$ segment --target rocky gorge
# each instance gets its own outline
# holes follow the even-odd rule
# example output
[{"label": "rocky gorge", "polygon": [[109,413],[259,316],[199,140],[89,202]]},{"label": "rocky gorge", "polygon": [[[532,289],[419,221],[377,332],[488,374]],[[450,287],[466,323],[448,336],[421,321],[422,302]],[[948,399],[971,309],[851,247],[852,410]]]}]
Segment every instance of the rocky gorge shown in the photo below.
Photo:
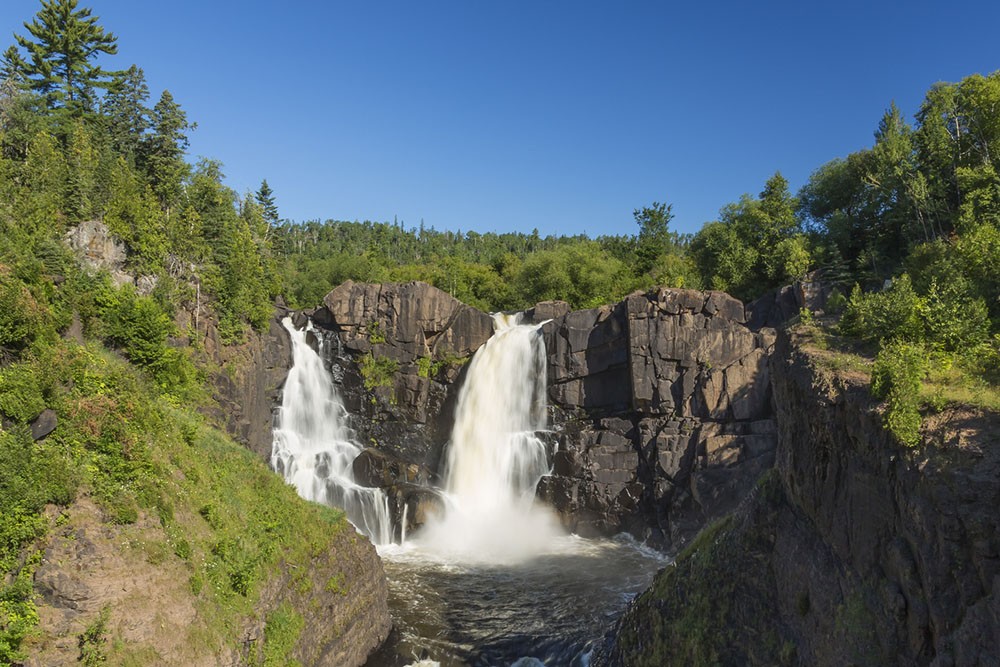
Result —
[{"label": "rocky gorge", "polygon": [[[682,552],[633,605],[595,659],[601,664],[995,664],[1000,651],[997,511],[1000,501],[995,415],[951,408],[926,423],[924,445],[912,451],[899,445],[882,429],[880,407],[867,393],[867,378],[827,369],[802,337],[779,327],[801,308],[822,309],[824,290],[808,283],[781,290],[747,306],[721,292],[663,289],[633,294],[616,304],[575,312],[562,302],[538,303],[523,316],[541,327],[548,355],[549,440],[554,467],[539,483],[536,496],[556,509],[566,529],[588,537],[626,531],[663,549]],[[425,284],[347,284],[332,290],[316,310],[290,314],[300,325],[311,319],[352,418],[351,426],[367,448],[355,462],[356,478],[388,492],[397,524],[407,516],[407,531],[416,530],[441,504],[427,484],[439,481],[444,449],[467,359],[492,333],[490,317]],[[231,386],[261,397],[280,391],[282,353],[253,356]],[[282,332],[272,327],[270,343],[280,349]]]}]

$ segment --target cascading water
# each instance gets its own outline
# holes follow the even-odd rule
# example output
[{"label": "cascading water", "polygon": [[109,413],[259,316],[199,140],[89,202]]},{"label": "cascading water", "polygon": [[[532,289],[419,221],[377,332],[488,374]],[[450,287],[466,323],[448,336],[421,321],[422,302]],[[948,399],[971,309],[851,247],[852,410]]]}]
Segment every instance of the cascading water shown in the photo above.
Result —
[{"label": "cascading water", "polygon": [[300,330],[294,327],[289,317],[282,321],[292,340],[293,363],[284,386],[282,404],[274,427],[271,466],[298,490],[300,497],[343,509],[356,528],[376,544],[385,544],[391,542],[391,522],[387,498],[381,489],[363,487],[356,484],[353,477],[352,462],[362,449],[350,439],[352,434],[345,424],[346,411],[320,355],[306,341],[311,324]]},{"label": "cascading water", "polygon": [[445,486],[448,502],[443,519],[429,524],[418,539],[425,547],[470,561],[508,562],[524,559],[548,547],[559,531],[551,511],[534,503],[535,488],[539,479],[550,471],[545,443],[537,436],[546,426],[546,359],[544,343],[539,330],[542,325],[521,325],[521,315],[494,314],[494,334],[473,358],[458,398],[455,421],[447,451]]},{"label": "cascading water", "polygon": [[368,667],[465,667],[469,665],[559,665],[586,667],[591,647],[633,595],[647,585],[664,559],[630,540],[585,540],[559,531],[553,513],[533,501],[536,483],[549,469],[547,448],[538,435],[546,426],[545,350],[538,325],[520,325],[518,316],[495,315],[495,335],[474,355],[461,390],[445,465],[446,513],[401,545],[392,545],[388,504],[382,490],[357,486],[353,479],[352,462],[360,452],[345,424],[346,412],[321,358],[306,342],[308,330],[296,330],[287,318],[283,323],[292,338],[294,363],[287,380],[273,440],[272,464],[305,498],[344,508],[350,520],[379,546],[390,587],[390,603],[395,629],[389,641],[368,661]]},{"label": "cascading water", "polygon": [[396,630],[381,651],[369,660],[368,667],[461,667],[487,665],[586,667],[593,643],[601,638],[628,600],[648,583],[664,559],[628,538],[612,540],[585,540],[559,530],[553,513],[533,500],[539,478],[549,472],[548,453],[539,433],[546,427],[546,355],[539,325],[519,325],[520,316],[494,315],[495,334],[473,357],[460,392],[445,464],[445,516],[426,524],[407,544],[380,547],[390,587],[390,606]]}]

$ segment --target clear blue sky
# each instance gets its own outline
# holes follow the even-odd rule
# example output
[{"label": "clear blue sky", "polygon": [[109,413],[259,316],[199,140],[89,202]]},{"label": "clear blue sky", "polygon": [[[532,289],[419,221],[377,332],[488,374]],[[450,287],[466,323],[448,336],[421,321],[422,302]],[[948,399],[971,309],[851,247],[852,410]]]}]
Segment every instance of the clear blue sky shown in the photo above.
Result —
[{"label": "clear blue sky", "polygon": [[[657,200],[673,203],[676,230],[692,232],[745,192],[757,194],[770,174],[779,169],[797,190],[819,164],[869,145],[879,117],[892,100],[911,118],[930,84],[1000,69],[1000,2],[615,2],[547,1],[308,2],[83,0],[119,38],[119,55],[106,64],[123,69],[133,62],[144,68],[155,99],[167,87],[199,126],[191,136],[191,155],[221,159],[229,185],[241,192],[256,189],[265,177],[274,190],[283,218],[400,220],[445,229],[603,234],[635,232],[632,210]],[[2,0],[3,49],[40,7],[38,0]]]}]

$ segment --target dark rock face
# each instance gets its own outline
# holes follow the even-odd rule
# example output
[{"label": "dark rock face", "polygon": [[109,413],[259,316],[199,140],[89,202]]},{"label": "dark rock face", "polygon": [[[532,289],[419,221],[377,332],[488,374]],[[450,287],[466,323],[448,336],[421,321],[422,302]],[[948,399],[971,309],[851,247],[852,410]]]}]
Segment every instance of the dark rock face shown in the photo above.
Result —
[{"label": "dark rock face", "polygon": [[[544,328],[549,359],[549,390],[558,445],[553,474],[539,486],[539,495],[559,509],[567,528],[582,534],[604,534],[626,530],[664,545],[686,539],[709,519],[732,509],[772,461],[776,439],[767,360],[774,343],[773,330],[754,331],[746,325],[743,303],[723,293],[673,289],[633,294],[617,305],[556,315]],[[528,314],[539,322],[547,313],[539,316],[537,307]]]},{"label": "dark rock face", "polygon": [[[624,616],[613,639],[593,664],[681,664],[694,655],[711,656],[718,664],[890,665],[1000,665],[1000,513],[1000,422],[996,415],[955,408],[925,420],[922,444],[913,450],[899,446],[882,427],[879,406],[869,395],[866,379],[825,370],[787,335],[781,334],[771,368],[779,439],[776,468],[725,525],[664,571]],[[687,631],[691,627],[712,629],[696,637]]]},{"label": "dark rock face", "polygon": [[232,437],[246,446],[266,461],[270,459],[273,439],[273,415],[280,402],[280,392],[292,363],[291,342],[287,332],[279,322],[284,312],[278,312],[270,323],[268,331],[261,334],[250,332],[248,342],[234,346],[223,346],[219,344],[214,326],[206,329],[205,344],[206,353],[213,357],[224,370],[212,374],[211,379],[220,410],[213,416],[223,425]]},{"label": "dark rock face", "polygon": [[[542,480],[537,494],[558,509],[568,529],[587,536],[627,531],[663,544],[688,538],[707,519],[732,509],[762,471],[772,464],[776,439],[767,359],[774,342],[774,331],[749,329],[743,304],[721,292],[665,289],[632,295],[619,304],[571,313],[565,302],[541,302],[526,313],[526,321],[542,323],[547,348],[554,473]],[[387,488],[399,482],[412,483],[396,474],[409,464],[440,472],[441,454],[450,433],[465,361],[492,335],[492,318],[425,284],[367,285],[348,282],[329,293],[310,318],[332,337],[326,344],[334,377],[338,379],[360,441],[381,452],[378,464],[370,452],[359,465],[365,482]],[[392,372],[385,378],[374,378],[366,366],[381,359]]]},{"label": "dark rock face", "polygon": [[[493,333],[491,316],[464,304],[444,292],[424,283],[386,284],[359,284],[348,281],[324,297],[324,306],[310,313],[313,322],[331,335],[328,350],[335,378],[339,379],[348,411],[356,421],[352,425],[362,443],[369,444],[406,462],[437,470],[443,447],[450,433],[457,393],[453,391],[469,358]],[[389,371],[382,375],[369,369],[380,364]]]}]

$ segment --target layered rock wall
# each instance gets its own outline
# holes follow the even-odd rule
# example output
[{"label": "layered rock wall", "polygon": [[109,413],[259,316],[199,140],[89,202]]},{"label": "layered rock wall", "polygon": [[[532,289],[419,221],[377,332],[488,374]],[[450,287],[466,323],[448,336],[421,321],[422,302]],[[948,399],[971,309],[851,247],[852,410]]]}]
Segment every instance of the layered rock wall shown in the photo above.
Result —
[{"label": "layered rock wall", "polygon": [[[540,303],[526,313],[526,320],[541,324],[547,347],[554,474],[542,480],[537,494],[558,509],[567,528],[582,534],[607,534],[626,530],[663,543],[688,537],[708,519],[731,509],[773,459],[776,431],[772,417],[767,359],[773,346],[774,330],[749,328],[743,303],[719,292],[665,289],[634,294],[616,305],[574,312],[563,302]],[[360,441],[407,463],[440,473],[441,453],[449,435],[465,362],[492,334],[491,317],[424,283],[370,285],[348,282],[326,295],[324,306],[309,314],[315,325],[329,332],[331,367],[340,383]],[[409,484],[411,475],[400,475],[392,483]],[[405,470],[407,465],[386,465],[383,470]]]},{"label": "layered rock wall", "polygon": [[620,623],[615,636],[594,664],[682,664],[696,657],[716,664],[887,665],[971,666],[1000,664],[1000,451],[1000,422],[996,415],[957,407],[926,418],[919,447],[900,447],[882,427],[881,406],[869,396],[866,376],[832,370],[823,364],[823,354],[782,333],[771,366],[779,439],[776,467],[733,516],[701,538],[636,601]]},{"label": "layered rock wall", "polygon": [[581,534],[601,534],[625,529],[664,544],[686,538],[709,518],[731,510],[763,470],[772,465],[776,431],[772,417],[767,359],[774,342],[774,330],[754,331],[747,326],[744,304],[723,293],[673,289],[633,294],[619,304],[558,315],[558,309],[544,303],[528,313],[537,320],[553,318],[544,328],[550,364],[550,395],[558,444],[553,475],[543,480],[538,493],[560,510],[567,527]]}]

